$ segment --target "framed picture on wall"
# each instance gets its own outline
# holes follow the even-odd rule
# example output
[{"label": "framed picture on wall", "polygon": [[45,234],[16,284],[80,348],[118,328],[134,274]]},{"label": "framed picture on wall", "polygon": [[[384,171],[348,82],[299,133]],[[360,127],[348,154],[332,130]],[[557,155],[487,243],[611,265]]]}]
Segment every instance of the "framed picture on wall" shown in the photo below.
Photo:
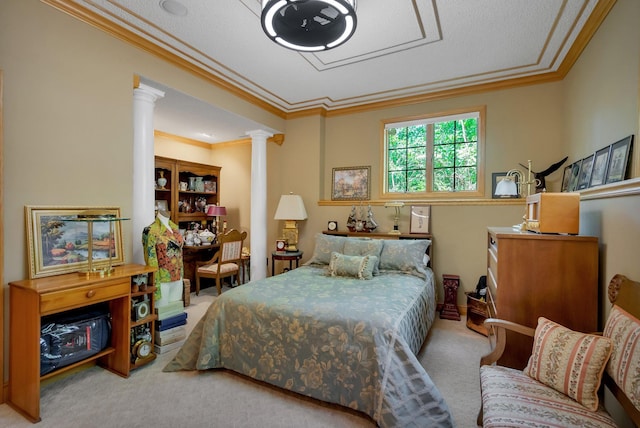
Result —
[{"label": "framed picture on wall", "polygon": [[[520,196],[519,194],[511,195],[496,195],[496,191],[498,184],[507,177],[507,172],[493,172],[492,175],[492,198],[502,199],[505,198],[519,198]],[[518,175],[513,175],[508,177],[516,183],[516,189],[519,189],[518,180]]]},{"label": "framed picture on wall", "polygon": [[589,187],[592,187],[604,184],[605,180],[611,146],[608,146],[599,150],[595,154],[592,172]]},{"label": "framed picture on wall", "polygon": [[584,189],[588,187],[591,177],[594,158],[594,153],[582,160],[579,178],[578,183],[578,190]]},{"label": "framed picture on wall", "polygon": [[410,233],[422,233],[426,234],[430,233],[430,205],[411,205],[410,228]]},{"label": "framed picture on wall", "polygon": [[569,165],[564,168],[563,179],[562,178],[561,192],[567,192],[569,187],[569,184],[571,176],[571,165]]},{"label": "framed picture on wall", "polygon": [[625,179],[628,166],[633,138],[633,134],[611,145],[611,149],[609,157],[609,161],[607,170],[605,183],[611,183],[621,181]]},{"label": "framed picture on wall", "polygon": [[583,160],[581,160],[574,162],[571,166],[571,174],[569,180],[568,191],[571,192],[577,190],[578,183],[579,179],[580,168],[582,161]]},{"label": "framed picture on wall", "polygon": [[333,168],[332,181],[332,200],[370,200],[370,178],[371,166],[358,166],[356,167],[341,167]]}]

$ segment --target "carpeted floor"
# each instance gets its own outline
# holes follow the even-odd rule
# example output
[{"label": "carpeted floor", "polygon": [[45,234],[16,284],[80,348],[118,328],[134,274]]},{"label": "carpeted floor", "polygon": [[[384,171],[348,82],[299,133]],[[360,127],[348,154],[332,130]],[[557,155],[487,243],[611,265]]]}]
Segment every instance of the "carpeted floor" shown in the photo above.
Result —
[{"label": "carpeted floor", "polygon": [[[169,427],[199,428],[204,427],[284,427],[308,428],[333,427],[375,427],[374,423],[367,417],[352,411],[289,393],[226,371],[163,373],[162,369],[177,351],[173,351],[160,355],[152,364],[134,371],[127,380],[98,367],[92,367],[44,384],[41,389],[41,422],[34,426],[38,428],[61,427],[89,428],[94,427],[160,428]],[[438,316],[419,358],[448,403],[459,428],[476,427],[475,421],[480,402],[478,371],[479,357],[490,350],[487,338],[466,328],[464,315],[462,321],[440,320]],[[191,295],[191,304],[188,308],[188,329],[192,328],[205,311],[215,295],[215,286],[201,291],[200,296]],[[0,406],[0,427],[35,427],[11,408],[6,403]]]}]

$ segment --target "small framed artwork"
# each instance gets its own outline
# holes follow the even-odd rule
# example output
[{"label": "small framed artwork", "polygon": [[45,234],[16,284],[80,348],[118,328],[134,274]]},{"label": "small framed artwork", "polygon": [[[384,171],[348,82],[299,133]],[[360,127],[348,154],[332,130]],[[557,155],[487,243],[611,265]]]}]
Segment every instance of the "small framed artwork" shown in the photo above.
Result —
[{"label": "small framed artwork", "polygon": [[[89,268],[89,230],[91,230],[92,255],[91,259],[93,266],[110,264],[117,265],[124,263],[120,209],[116,207],[69,207],[47,206],[25,206],[25,213],[27,229],[27,242],[30,279],[81,271]],[[95,217],[97,212],[106,221],[93,221],[81,220],[88,213]]]},{"label": "small framed artwork", "polygon": [[609,161],[607,169],[605,183],[611,183],[625,180],[627,171],[633,139],[633,134],[611,145],[611,149],[609,157]]},{"label": "small framed artwork", "polygon": [[333,168],[332,181],[332,191],[331,200],[370,200],[370,180],[371,166],[359,166],[357,167],[345,167]]},{"label": "small framed artwork", "polygon": [[611,146],[607,146],[607,147],[600,149],[595,154],[594,160],[589,187],[592,187],[604,184],[605,180]]},{"label": "small framed artwork", "polygon": [[415,234],[426,234],[430,233],[430,205],[411,205],[410,228],[410,233]]},{"label": "small framed artwork", "polygon": [[[492,198],[502,199],[505,198],[518,198],[521,196],[517,193],[514,195],[496,195],[496,190],[499,183],[507,177],[507,172],[493,172],[492,175]],[[516,189],[518,189],[518,176],[516,175],[508,177],[516,183]]]},{"label": "small framed artwork", "polygon": [[581,160],[574,162],[571,166],[571,175],[569,181],[568,191],[571,192],[577,190],[578,183],[580,171],[582,160]]},{"label": "small framed artwork", "polygon": [[569,187],[569,184],[571,176],[571,165],[569,165],[564,168],[563,179],[562,178],[561,192],[567,192]]},{"label": "small framed artwork", "polygon": [[587,188],[589,185],[592,173],[593,164],[594,158],[594,153],[582,160],[578,182],[578,186],[577,189],[579,190]]}]

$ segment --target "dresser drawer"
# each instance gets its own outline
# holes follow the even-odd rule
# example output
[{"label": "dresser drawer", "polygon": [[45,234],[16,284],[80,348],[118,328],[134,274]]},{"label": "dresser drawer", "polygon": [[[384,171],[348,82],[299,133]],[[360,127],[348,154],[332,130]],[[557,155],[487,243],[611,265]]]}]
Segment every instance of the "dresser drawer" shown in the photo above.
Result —
[{"label": "dresser drawer", "polygon": [[40,299],[40,313],[44,315],[80,307],[86,306],[119,297],[128,297],[131,287],[129,278],[125,279],[115,279],[111,281],[101,282],[94,284],[76,288],[72,290],[63,290],[41,294]]}]

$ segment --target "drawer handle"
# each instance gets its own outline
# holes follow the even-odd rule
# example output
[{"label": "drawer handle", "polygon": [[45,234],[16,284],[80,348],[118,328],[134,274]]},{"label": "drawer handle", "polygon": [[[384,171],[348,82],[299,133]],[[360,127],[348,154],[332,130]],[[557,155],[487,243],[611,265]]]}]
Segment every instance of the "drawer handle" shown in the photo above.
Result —
[{"label": "drawer handle", "polygon": [[90,290],[86,293],[86,297],[89,298],[93,297],[95,294],[95,290]]}]

